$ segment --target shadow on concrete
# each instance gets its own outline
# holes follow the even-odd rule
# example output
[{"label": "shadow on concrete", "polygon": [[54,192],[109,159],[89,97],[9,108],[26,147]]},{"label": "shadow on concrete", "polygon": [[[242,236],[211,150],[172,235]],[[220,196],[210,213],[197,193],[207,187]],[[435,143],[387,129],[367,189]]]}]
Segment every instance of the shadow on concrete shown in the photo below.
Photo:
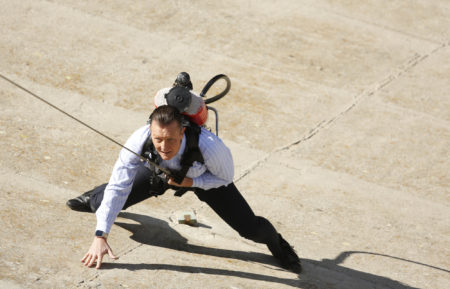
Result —
[{"label": "shadow on concrete", "polygon": [[212,268],[190,266],[186,266],[163,264],[145,264],[109,263],[102,263],[102,270],[107,269],[124,269],[132,271],[141,270],[168,270],[178,272],[194,274],[199,273],[218,276],[229,276],[249,279],[253,280],[270,282],[288,285],[300,288],[304,288],[317,289],[318,287],[312,283],[298,279],[281,278],[272,276],[246,272]]},{"label": "shadow on concrete", "polygon": [[[247,252],[206,247],[192,244],[188,244],[188,240],[175,230],[169,226],[167,222],[159,219],[144,215],[125,212],[121,212],[118,217],[120,217],[132,220],[138,222],[139,224],[122,223],[116,221],[114,224],[129,231],[134,234],[130,238],[140,243],[148,245],[155,246],[192,253],[204,255],[209,255],[219,257],[235,259],[246,261],[262,263],[272,265],[276,265],[276,260],[270,255],[254,252]],[[211,228],[208,226],[203,224],[202,227]]]},{"label": "shadow on concrete", "polygon": [[[342,253],[333,260],[325,259],[319,261],[308,259],[302,259],[304,271],[298,278],[290,279],[245,272],[211,268],[162,264],[144,264],[104,263],[101,269],[112,269],[116,268],[130,270],[167,270],[188,273],[198,273],[216,275],[232,276],[249,279],[284,284],[299,288],[381,288],[404,289],[418,289],[388,278],[347,268],[340,265],[350,254],[359,253],[381,255],[376,253],[353,251]],[[116,222],[115,224],[129,231],[133,234],[130,238],[139,243],[193,253],[218,257],[231,258],[246,261],[272,265],[277,265],[276,261],[271,255],[259,253],[220,249],[188,244],[187,239],[171,228],[166,221],[143,215],[125,212],[120,212],[120,217],[135,221],[140,224]],[[449,272],[446,270],[420,263],[414,262],[418,264]],[[385,255],[381,256],[407,261],[411,261]]]}]

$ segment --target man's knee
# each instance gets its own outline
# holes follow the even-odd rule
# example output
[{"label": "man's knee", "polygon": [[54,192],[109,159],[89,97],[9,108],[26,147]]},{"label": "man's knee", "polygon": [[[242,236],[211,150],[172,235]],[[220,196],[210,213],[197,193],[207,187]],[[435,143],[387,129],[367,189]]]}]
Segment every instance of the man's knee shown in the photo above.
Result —
[{"label": "man's knee", "polygon": [[265,243],[269,242],[271,236],[276,232],[271,223],[266,219],[262,217],[256,216],[254,220],[253,224],[250,224],[244,229],[237,232],[241,235],[240,236],[258,243]]}]

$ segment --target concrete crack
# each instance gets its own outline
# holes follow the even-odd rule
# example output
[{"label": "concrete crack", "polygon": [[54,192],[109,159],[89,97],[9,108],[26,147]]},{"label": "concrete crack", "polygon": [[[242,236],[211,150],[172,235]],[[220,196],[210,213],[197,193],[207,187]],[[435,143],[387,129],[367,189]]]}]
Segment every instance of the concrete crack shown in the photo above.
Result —
[{"label": "concrete crack", "polygon": [[98,278],[100,273],[96,272],[90,277],[82,280],[77,283],[76,288],[78,288],[85,285],[89,282],[91,282]]},{"label": "concrete crack", "polygon": [[267,160],[271,155],[273,153],[267,153],[262,159],[258,160],[252,164],[251,164],[249,168],[244,171],[241,175],[236,178],[235,178],[234,182],[236,183],[238,182],[255,170],[258,167],[267,161]]},{"label": "concrete crack", "polygon": [[119,255],[116,256],[120,257],[125,256],[130,253],[142,246],[144,245],[142,243],[137,245],[136,246],[129,249],[123,252],[117,254]]},{"label": "concrete crack", "polygon": [[362,101],[368,97],[375,95],[379,91],[392,83],[400,77],[421,63],[430,56],[447,47],[450,46],[450,42],[447,42],[440,45],[432,50],[428,53],[423,55],[416,53],[404,63],[380,81],[376,83],[373,87],[364,91],[355,97],[353,101],[345,108],[340,112],[328,119],[320,121],[316,126],[309,130],[309,132],[301,138],[292,142],[289,144],[275,149],[268,153],[263,157],[255,162],[239,176],[234,181],[238,182],[251,173],[257,168],[266,162],[272,155],[282,151],[288,150],[312,138],[324,129],[329,127],[352,110]]},{"label": "concrete crack", "polygon": [[[101,275],[97,269],[96,272],[91,276],[78,282],[76,286],[76,288],[86,285],[86,284],[95,280]],[[118,257],[122,257],[128,254],[138,248],[142,246],[143,246],[143,244],[139,244],[123,252],[119,252],[117,255]],[[111,260],[111,262],[115,262],[117,260]]]},{"label": "concrete crack", "polygon": [[278,148],[271,152],[271,154],[279,152],[285,150],[289,150],[290,148],[310,139],[323,129],[327,128],[356,107],[360,102],[368,97],[372,96],[382,89],[389,85],[396,80],[401,76],[415,67],[429,57],[434,54],[448,46],[450,46],[448,42],[437,47],[428,53],[423,55],[416,54],[399,67],[393,72],[383,79],[375,84],[373,88],[364,91],[355,97],[353,101],[343,110],[334,116],[327,120],[323,120],[312,129],[304,136],[302,138],[282,147]]}]

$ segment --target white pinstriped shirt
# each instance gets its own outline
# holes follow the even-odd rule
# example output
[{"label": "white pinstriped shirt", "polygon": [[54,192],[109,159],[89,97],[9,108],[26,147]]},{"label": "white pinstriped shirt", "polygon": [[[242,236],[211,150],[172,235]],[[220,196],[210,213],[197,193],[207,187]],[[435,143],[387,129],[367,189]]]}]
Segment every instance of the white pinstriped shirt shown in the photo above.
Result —
[{"label": "white pinstriped shirt", "polygon": [[[233,180],[234,174],[234,166],[232,156],[230,151],[218,137],[202,127],[199,139],[199,148],[203,156],[205,163],[203,164],[195,162],[188,172],[186,176],[193,179],[193,187],[201,188],[206,190],[230,184]],[[96,213],[97,221],[96,229],[109,233],[110,230],[118,214],[123,207],[131,190],[138,166],[142,163],[137,156],[126,150],[122,149],[115,164],[109,181],[104,193],[104,197],[101,204]],[[140,155],[145,141],[150,134],[149,124],[135,131],[126,142],[125,146]],[[176,156],[170,160],[161,162],[161,167],[177,170],[181,169],[180,162],[186,143],[186,136],[184,136],[179,150]]]}]

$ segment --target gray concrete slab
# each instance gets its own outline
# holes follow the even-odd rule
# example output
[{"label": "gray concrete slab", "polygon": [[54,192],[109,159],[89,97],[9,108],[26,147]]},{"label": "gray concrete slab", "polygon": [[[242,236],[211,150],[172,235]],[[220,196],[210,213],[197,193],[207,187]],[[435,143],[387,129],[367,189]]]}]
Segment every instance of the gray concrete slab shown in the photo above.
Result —
[{"label": "gray concrete slab", "polygon": [[[232,89],[225,99],[213,104],[220,112],[220,134],[233,152],[236,168],[235,181],[256,213],[268,217],[282,234],[294,245],[303,259],[305,272],[298,276],[278,268],[265,246],[243,239],[192,194],[177,199],[170,193],[142,202],[119,216],[108,240],[119,258],[116,262],[107,258],[101,270],[85,268],[79,262],[91,243],[96,216],[71,211],[65,207],[66,200],[108,179],[120,148],[0,78],[0,183],[0,288],[436,288],[448,288],[450,283],[449,148],[450,4],[446,1],[291,1],[187,1],[29,1],[19,2],[0,1],[0,73],[123,143],[133,130],[144,124],[153,106],[152,99],[157,90],[170,85],[179,71],[189,71],[197,92],[214,74],[225,73],[232,79]],[[177,214],[187,210],[195,211],[201,227],[190,227],[176,223]]]}]

